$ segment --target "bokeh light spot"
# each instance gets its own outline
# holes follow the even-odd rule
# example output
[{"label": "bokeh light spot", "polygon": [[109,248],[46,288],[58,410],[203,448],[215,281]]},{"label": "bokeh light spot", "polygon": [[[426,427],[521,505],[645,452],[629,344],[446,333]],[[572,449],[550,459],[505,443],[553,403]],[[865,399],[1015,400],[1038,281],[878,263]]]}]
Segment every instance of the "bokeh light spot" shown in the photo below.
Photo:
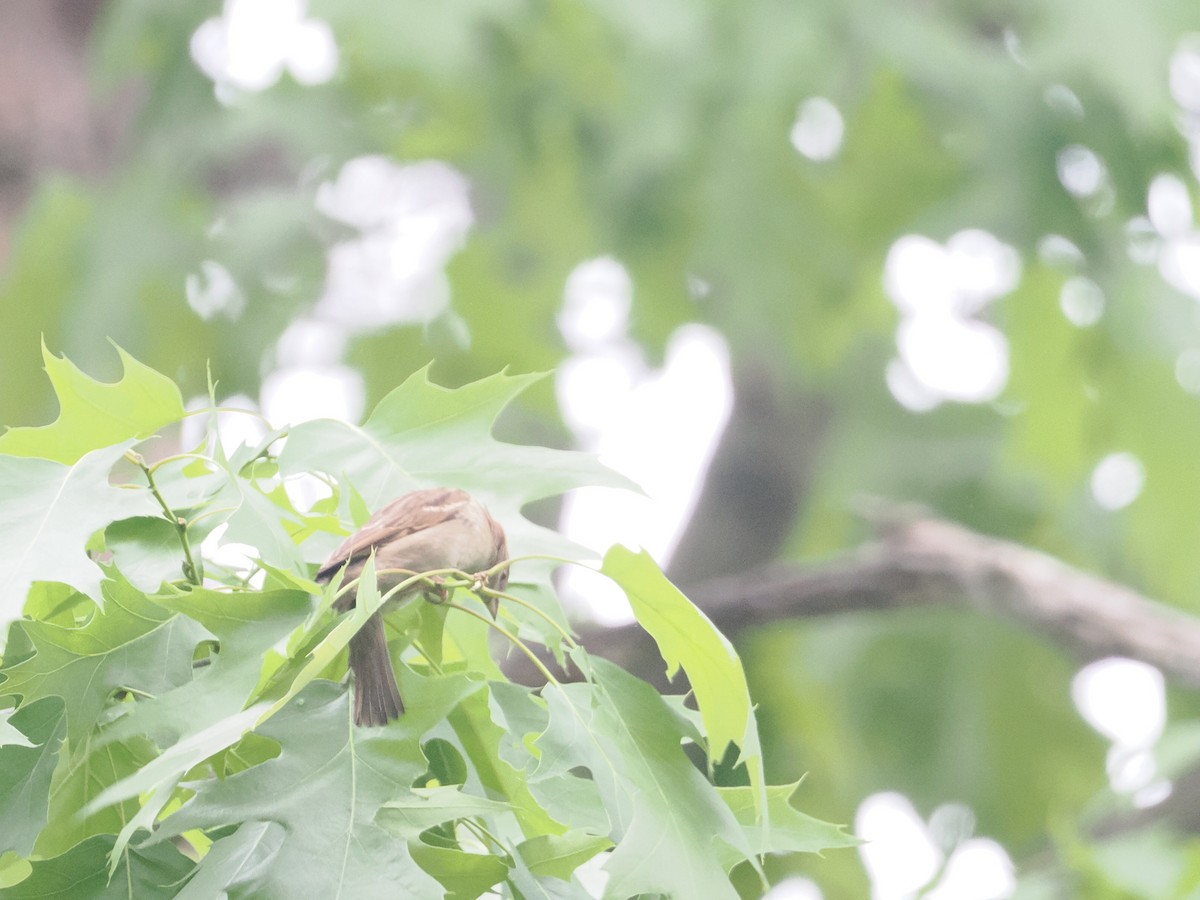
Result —
[{"label": "bokeh light spot", "polygon": [[1091,489],[1096,502],[1106,509],[1115,510],[1129,505],[1140,495],[1145,481],[1144,467],[1136,456],[1126,451],[1107,455],[1093,470],[1091,481]]},{"label": "bokeh light spot", "polygon": [[799,106],[796,119],[790,131],[790,140],[794,148],[805,157],[815,161],[826,161],[834,158],[841,148],[844,132],[844,120],[838,108],[829,100],[823,97],[813,97],[806,100]]}]

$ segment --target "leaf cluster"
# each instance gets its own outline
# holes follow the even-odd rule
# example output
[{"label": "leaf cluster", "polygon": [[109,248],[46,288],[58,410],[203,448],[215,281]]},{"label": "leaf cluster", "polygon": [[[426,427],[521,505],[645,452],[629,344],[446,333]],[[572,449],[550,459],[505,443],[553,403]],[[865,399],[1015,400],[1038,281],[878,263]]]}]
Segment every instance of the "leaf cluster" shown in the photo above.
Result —
[{"label": "leaf cluster", "polygon": [[[200,447],[166,449],[186,414],[172,382],[122,353],[123,377],[112,385],[95,382],[67,361],[43,352],[62,412],[49,427],[11,429],[0,438],[0,614],[6,626],[0,681],[0,897],[43,897],[69,888],[72,897],[479,896],[491,890],[512,897],[736,897],[733,870],[760,872],[765,853],[817,851],[854,844],[843,832],[791,808],[792,786],[766,786],[754,714],[740,661],[730,645],[644,554],[611,548],[600,569],[624,588],[673,673],[683,667],[694,687],[695,705],[665,695],[577,645],[550,581],[554,569],[582,552],[520,514],[523,505],[586,484],[622,485],[622,480],[583,454],[500,443],[490,433],[494,418],[534,378],[501,374],[449,391],[418,373],[385,397],[362,426],[314,420],[225,452],[209,410],[210,428]],[[451,603],[408,602],[388,618],[390,648],[408,711],[385,728],[357,728],[351,721],[344,650],[351,635],[382,602],[369,564],[357,585],[315,585],[314,568],[367,512],[405,490],[441,483],[461,486],[481,497],[507,528],[513,553],[511,582],[494,623],[470,594],[471,572],[447,577]],[[540,688],[511,683],[500,665],[508,653],[531,654],[547,678]],[[356,609],[340,619],[331,609],[337,591],[358,590]],[[220,549],[243,544],[245,564],[229,565]]]}]

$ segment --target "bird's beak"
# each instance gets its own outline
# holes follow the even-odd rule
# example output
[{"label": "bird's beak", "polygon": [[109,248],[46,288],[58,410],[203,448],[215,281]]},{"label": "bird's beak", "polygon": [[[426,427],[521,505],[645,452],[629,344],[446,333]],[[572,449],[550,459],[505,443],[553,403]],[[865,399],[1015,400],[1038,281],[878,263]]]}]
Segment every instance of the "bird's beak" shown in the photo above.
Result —
[{"label": "bird's beak", "polygon": [[499,598],[494,596],[490,596],[485,599],[485,604],[494,621],[498,618]]}]

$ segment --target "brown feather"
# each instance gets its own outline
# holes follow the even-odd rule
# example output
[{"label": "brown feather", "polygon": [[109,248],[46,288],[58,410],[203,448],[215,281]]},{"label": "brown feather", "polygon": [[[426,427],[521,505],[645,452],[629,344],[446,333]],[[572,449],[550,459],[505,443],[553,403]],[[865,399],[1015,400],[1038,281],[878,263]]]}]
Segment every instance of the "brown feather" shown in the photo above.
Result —
[{"label": "brown feather", "polygon": [[[403,575],[383,572],[388,569],[420,571],[443,568],[456,568],[483,571],[508,558],[507,542],[503,528],[465,490],[436,488],[409,492],[378,511],[328,558],[316,575],[317,582],[327,582],[340,570],[348,581],[359,576],[368,557],[375,551],[379,590],[386,591],[403,581]],[[405,711],[387,648],[382,609],[371,616],[350,641],[350,667],[355,676],[355,722],[359,725],[382,725]],[[356,605],[353,591],[336,600],[335,609],[343,613]],[[488,581],[496,590],[505,590],[509,578],[507,567]],[[485,602],[495,618],[498,605],[493,597]],[[404,592],[407,597],[420,589],[415,587]],[[486,524],[487,534],[479,532]]]},{"label": "brown feather", "polygon": [[328,581],[337,570],[348,564],[364,562],[372,550],[424,529],[453,517],[456,505],[470,499],[466,491],[439,488],[415,491],[404,495],[388,504],[370,517],[363,527],[346,539],[321,567],[316,576],[318,582]]},{"label": "brown feather", "polygon": [[405,711],[388,651],[383,618],[377,613],[369,618],[362,628],[351,638],[349,646],[350,667],[355,674],[355,724],[367,726],[382,726]]}]

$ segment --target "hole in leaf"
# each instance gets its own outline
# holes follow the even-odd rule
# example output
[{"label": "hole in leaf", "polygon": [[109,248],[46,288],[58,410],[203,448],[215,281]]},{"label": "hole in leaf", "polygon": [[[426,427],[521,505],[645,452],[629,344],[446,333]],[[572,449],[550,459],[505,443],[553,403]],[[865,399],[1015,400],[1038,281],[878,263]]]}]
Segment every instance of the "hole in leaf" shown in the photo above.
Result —
[{"label": "hole in leaf", "polygon": [[433,738],[422,745],[422,750],[429,764],[427,772],[418,778],[413,786],[424,787],[432,784],[449,785],[461,785],[465,783],[468,773],[466,762],[457,748],[445,739]]},{"label": "hole in leaf", "polygon": [[721,759],[715,762],[713,769],[713,783],[721,787],[738,786],[746,786],[750,785],[749,771],[745,763],[739,761],[740,749],[737,745],[732,743],[727,746],[726,751]]},{"label": "hole in leaf", "polygon": [[193,652],[193,660],[192,665],[194,669],[203,667],[211,664],[220,651],[220,645],[219,641],[213,640],[205,640],[198,643]]},{"label": "hole in leaf", "polygon": [[454,821],[449,821],[425,830],[420,835],[420,840],[430,846],[451,849],[459,849]]}]

